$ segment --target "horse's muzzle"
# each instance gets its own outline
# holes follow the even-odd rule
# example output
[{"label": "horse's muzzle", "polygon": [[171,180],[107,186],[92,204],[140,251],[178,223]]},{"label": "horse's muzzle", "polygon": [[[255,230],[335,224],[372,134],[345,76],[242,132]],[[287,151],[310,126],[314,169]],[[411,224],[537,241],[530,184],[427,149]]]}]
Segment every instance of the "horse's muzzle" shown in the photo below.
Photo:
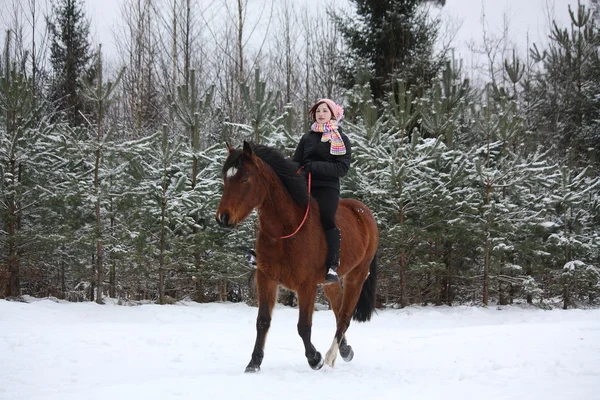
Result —
[{"label": "horse's muzzle", "polygon": [[217,214],[216,217],[217,223],[218,223],[220,227],[230,229],[234,228],[234,224],[230,222],[230,217],[229,213],[224,212],[226,213]]}]

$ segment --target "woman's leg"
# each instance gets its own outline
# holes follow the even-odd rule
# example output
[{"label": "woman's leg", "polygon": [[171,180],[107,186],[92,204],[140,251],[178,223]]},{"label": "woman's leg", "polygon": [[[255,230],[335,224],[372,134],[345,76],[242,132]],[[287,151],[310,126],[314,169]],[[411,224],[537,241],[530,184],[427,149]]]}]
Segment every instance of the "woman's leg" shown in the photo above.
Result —
[{"label": "woman's leg", "polygon": [[337,211],[339,199],[339,193],[336,189],[327,187],[312,187],[312,197],[316,199],[319,205],[320,211],[320,217],[322,225],[325,231],[336,228],[335,215]]},{"label": "woman's leg", "polygon": [[335,215],[337,210],[339,199],[339,192],[333,188],[313,188],[313,196],[319,204],[321,216],[321,220],[324,230],[328,248],[326,262],[326,282],[338,282],[337,267],[339,266],[340,254],[340,247],[341,241],[340,232],[335,223]]}]

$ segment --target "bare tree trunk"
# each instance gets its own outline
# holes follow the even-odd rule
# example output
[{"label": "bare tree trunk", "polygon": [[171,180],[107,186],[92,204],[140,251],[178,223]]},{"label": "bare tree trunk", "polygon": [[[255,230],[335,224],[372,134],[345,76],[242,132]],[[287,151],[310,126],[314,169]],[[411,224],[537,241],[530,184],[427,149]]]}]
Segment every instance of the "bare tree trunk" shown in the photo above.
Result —
[{"label": "bare tree trunk", "polygon": [[[404,230],[402,229],[400,235],[401,245],[399,263],[400,261],[400,285],[401,289],[400,298],[401,307],[403,308],[408,305],[406,293],[406,270],[407,268],[406,247]],[[403,227],[405,223],[405,218],[404,207],[400,209],[399,221],[401,227]],[[400,132],[401,134],[400,143],[404,143],[405,130],[401,128]],[[399,185],[398,196],[401,197],[403,189],[403,182],[401,181]],[[403,154],[401,148],[400,153],[399,162],[402,163],[403,161]]]},{"label": "bare tree trunk", "polygon": [[[16,237],[15,223],[12,219],[9,223],[9,235],[8,242],[9,246],[8,253],[8,265],[9,277],[7,297],[16,297],[20,296],[20,261],[17,254],[16,247],[16,242],[15,235]],[[14,215],[14,210],[9,209],[9,214]]]},{"label": "bare tree trunk", "polygon": [[109,291],[109,297],[114,298],[116,298],[116,266],[114,262],[110,264],[109,277],[109,286],[110,284]]},{"label": "bare tree trunk", "polygon": [[206,302],[204,284],[202,276],[201,265],[202,265],[200,255],[199,253],[194,254],[195,263],[197,274],[195,281],[196,289],[196,295],[194,300],[199,303],[203,303]]},{"label": "bare tree trunk", "polygon": [[173,0],[172,31],[172,76],[171,87],[174,92],[177,85],[177,62],[178,58],[177,45],[177,0]]},{"label": "bare tree trunk", "polygon": [[[99,304],[103,304],[102,295],[103,271],[103,253],[102,230],[102,225],[99,194],[100,190],[99,185],[99,171],[101,156],[101,151],[96,149],[95,156],[94,179],[94,187],[96,195],[95,205],[96,225],[96,258],[97,280],[97,289],[96,302]],[[98,121],[98,139],[101,140],[101,123]]]},{"label": "bare tree trunk", "polygon": [[219,298],[220,302],[226,302],[227,300],[227,280],[225,279],[221,279],[219,283]]},{"label": "bare tree trunk", "polygon": [[498,276],[498,304],[501,305],[506,305],[507,303],[507,299],[505,291],[505,286],[503,286],[502,281],[501,281]]},{"label": "bare tree trunk", "polygon": [[[32,61],[32,83],[35,91],[37,87],[36,84],[37,73],[36,52],[36,0],[30,0],[29,2],[32,19],[31,25],[32,27],[32,55],[31,53]],[[35,96],[35,100],[37,100],[37,96]]]},{"label": "bare tree trunk", "polygon": [[[159,266],[159,304],[165,304],[165,274],[164,270],[165,262],[166,240],[167,210],[167,192],[168,178],[166,169],[167,167],[166,162],[163,166],[163,171],[161,197],[161,222],[160,243]],[[165,144],[168,137],[168,131],[166,126],[163,126],[163,141]]]},{"label": "bare tree trunk", "polygon": [[[6,293],[7,297],[16,297],[20,296],[20,262],[17,250],[17,239],[19,212],[16,194],[11,194],[7,200],[8,222],[8,281]],[[6,132],[9,138],[15,137],[18,129],[17,123],[16,110],[11,107],[6,107],[5,112],[5,116]],[[17,187],[17,161],[13,149],[8,153],[9,163],[10,181],[9,186],[11,189]],[[8,82],[10,71],[10,64],[11,32],[7,31],[5,55],[5,78]]]},{"label": "bare tree trunk", "polygon": [[[18,228],[17,224],[18,216],[18,211],[15,199],[10,199],[8,202],[8,263],[9,277],[7,297],[16,297],[20,296],[20,261],[17,250],[17,236]],[[11,159],[10,163],[11,179],[10,177],[12,187],[16,187],[16,181],[15,160]]]},{"label": "bare tree trunk", "polygon": [[[120,11],[122,16],[122,21],[115,39],[122,63],[128,65],[124,78],[122,105],[123,112],[128,116],[129,131],[134,139],[143,136],[145,128],[152,129],[157,120],[160,108],[157,103],[158,84],[154,74],[157,63],[155,58],[156,52],[158,30],[154,23],[158,16],[152,0],[127,0],[121,3]],[[170,93],[171,85],[171,71],[164,71],[166,91]],[[164,48],[169,48],[163,39]],[[175,29],[169,25],[167,30]],[[169,69],[167,61],[164,68]],[[171,54],[167,50],[164,54]]]},{"label": "bare tree trunk", "polygon": [[[38,0],[28,0],[29,7],[31,31],[31,64],[32,82],[33,90],[37,91],[39,84],[38,70],[42,70],[38,64],[40,63],[39,58],[44,59],[43,54],[38,54],[38,49],[37,34],[38,36],[37,26],[39,15],[37,8],[37,4]],[[45,34],[42,38],[41,48],[46,47],[44,42]],[[37,104],[37,95],[34,98],[34,104]]]},{"label": "bare tree trunk", "polygon": [[[405,247],[405,235],[403,231],[401,231],[400,236],[401,246],[399,258],[400,272],[400,303],[402,308],[407,307],[406,284],[406,270],[407,264]],[[400,212],[400,225],[403,226],[405,221],[405,215],[402,209]]]},{"label": "bare tree trunk", "polygon": [[60,298],[65,300],[66,296],[66,287],[65,276],[66,270],[65,263],[62,259],[60,262],[60,276],[61,294]]},{"label": "bare tree trunk", "polygon": [[[482,297],[483,304],[488,305],[489,287],[489,277],[491,257],[491,215],[488,214],[486,228],[485,251],[485,256],[483,278],[483,299]],[[490,187],[489,183],[486,187],[486,194],[485,203],[488,207],[490,203]]]},{"label": "bare tree trunk", "polygon": [[[115,260],[111,260],[109,268],[109,298],[116,298],[116,269]],[[110,221],[110,237],[115,239],[115,214],[116,212],[113,199],[111,197],[110,204],[111,214]]]},{"label": "bare tree trunk", "polygon": [[[198,302],[205,302],[203,281],[201,276],[203,264],[200,249],[194,249],[194,258],[196,271],[198,272],[197,287],[198,292],[197,297]],[[191,146],[196,154],[200,148],[199,129],[199,116],[196,112],[194,124],[190,128],[190,134]],[[189,92],[191,97],[190,102],[190,106],[192,110],[197,110],[197,91],[195,75],[195,70],[190,70],[190,83]],[[197,157],[194,155],[191,174],[191,182],[192,189],[193,191],[197,184],[197,178],[199,166]],[[194,235],[198,234],[199,230],[196,223],[192,230]],[[194,218],[196,222],[198,222],[199,216],[195,214]]]},{"label": "bare tree trunk", "polygon": [[190,48],[191,32],[191,0],[186,0],[186,12],[185,16],[186,20],[185,24],[184,41],[184,74],[185,84],[189,88],[190,80],[189,72],[191,68],[190,60],[191,58],[190,54],[191,50]]},{"label": "bare tree trunk", "polygon": [[[491,256],[491,226],[492,222],[491,217],[491,211],[489,208],[491,195],[492,183],[491,178],[486,178],[486,190],[485,205],[488,212],[486,228],[485,251],[485,256],[483,278],[483,296],[482,300],[484,305],[488,306],[489,286],[489,279]],[[490,153],[491,131],[489,127],[490,121],[490,106],[491,108],[489,88],[488,86],[487,93],[487,120],[488,124],[487,141],[487,163],[486,165],[489,170],[490,167]]]},{"label": "bare tree trunk", "polygon": [[[159,268],[159,304],[164,305],[165,303],[165,271],[163,266],[161,265]],[[162,259],[160,263],[164,263],[164,259]],[[161,258],[163,258],[163,256],[161,253]]]},{"label": "bare tree trunk", "polygon": [[[97,101],[97,140],[98,148],[95,152],[94,177],[94,192],[96,197],[95,202],[96,230],[96,244],[97,278],[97,289],[96,302],[103,305],[103,283],[104,277],[103,258],[104,248],[103,250],[102,230],[101,207],[100,201],[101,195],[101,191],[99,179],[99,175],[102,153],[100,145],[103,139],[103,124],[104,102],[100,97]],[[102,83],[101,77],[102,71],[98,71],[99,77],[98,82],[99,88]],[[101,58],[99,58],[98,65],[100,70],[102,67]],[[98,56],[101,57],[101,47]]]},{"label": "bare tree trunk", "polygon": [[311,100],[310,94],[311,86],[310,75],[311,69],[310,62],[311,58],[310,56],[312,49],[312,36],[310,35],[309,24],[309,18],[307,13],[305,18],[306,24],[305,30],[306,34],[305,57],[305,90],[304,97],[303,118],[304,124],[303,131],[307,131],[309,126],[308,109],[309,111]]},{"label": "bare tree trunk", "polygon": [[96,278],[95,276],[96,266],[95,253],[92,253],[91,256],[91,267],[92,265],[91,278],[89,294],[89,301],[93,302],[95,297],[94,294],[96,286],[95,283]]},{"label": "bare tree trunk", "polygon": [[165,260],[166,238],[165,239],[166,207],[166,203],[163,191],[163,198],[161,208],[161,229],[160,244],[159,267],[159,304],[165,304],[165,268],[164,270]]},{"label": "bare tree trunk", "polygon": [[243,36],[244,18],[243,20],[244,7],[241,0],[237,0],[238,12],[237,40],[238,54],[238,81],[243,83],[244,79],[244,68],[243,45]]},{"label": "bare tree trunk", "polygon": [[294,72],[293,65],[297,58],[298,57],[294,57],[294,51],[293,53],[294,41],[292,27],[295,26],[294,15],[295,13],[293,3],[287,0],[282,4],[283,10],[283,20],[279,20],[283,30],[283,47],[285,70],[285,96],[284,101],[288,104],[292,102],[293,98],[293,89],[292,87],[294,79]]},{"label": "bare tree trunk", "polygon": [[444,260],[445,258],[446,272],[447,276],[445,284],[445,291],[446,303],[448,306],[452,306],[452,282],[453,273],[452,266],[452,262],[453,242],[445,242],[445,255]]},{"label": "bare tree trunk", "polygon": [[437,306],[441,306],[442,304],[442,280],[441,275],[439,271],[436,271],[435,276],[436,295],[435,300],[435,305]]}]

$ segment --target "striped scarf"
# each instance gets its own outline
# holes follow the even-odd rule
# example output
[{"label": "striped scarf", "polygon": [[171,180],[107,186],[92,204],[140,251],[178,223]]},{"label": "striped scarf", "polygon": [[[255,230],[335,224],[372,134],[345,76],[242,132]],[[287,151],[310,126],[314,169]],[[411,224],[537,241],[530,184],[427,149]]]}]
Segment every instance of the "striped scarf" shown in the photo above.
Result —
[{"label": "striped scarf", "polygon": [[346,155],[346,148],[342,138],[338,130],[337,120],[330,120],[329,122],[323,123],[314,122],[311,128],[312,131],[322,133],[321,142],[330,142],[330,154],[335,155]]}]

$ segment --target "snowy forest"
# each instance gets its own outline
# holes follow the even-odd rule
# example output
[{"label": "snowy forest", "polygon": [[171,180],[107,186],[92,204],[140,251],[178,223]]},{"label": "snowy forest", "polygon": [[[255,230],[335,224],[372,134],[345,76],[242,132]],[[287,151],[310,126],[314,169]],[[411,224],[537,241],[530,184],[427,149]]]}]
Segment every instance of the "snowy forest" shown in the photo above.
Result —
[{"label": "snowy forest", "polygon": [[[553,24],[546,44],[531,43],[530,49],[510,49],[508,36],[488,36],[481,51],[488,61],[480,72],[487,82],[477,86],[452,51],[452,41],[440,45],[444,28],[432,10],[444,6],[445,0],[349,0],[350,10],[331,9],[316,16],[292,0],[266,1],[253,8],[268,29],[257,46],[249,43],[248,0],[223,1],[209,7],[196,0],[125,0],[120,3],[117,65],[104,63],[102,46],[91,42],[89,17],[81,0],[5,1],[6,30],[0,62],[0,298],[46,297],[102,303],[107,295],[125,302],[145,300],[165,304],[181,300],[253,302],[253,266],[249,259],[257,227],[255,214],[236,231],[221,231],[214,218],[222,187],[221,169],[227,154],[226,141],[239,148],[244,140],[274,146],[290,157],[301,135],[309,129],[307,110],[318,98],[329,97],[344,105],[346,116],[342,126],[354,146],[351,172],[342,180],[342,197],[358,198],[373,210],[380,229],[378,300],[381,306],[532,303],[544,307],[590,307],[600,303],[600,0],[590,0],[570,9],[570,25]],[[282,289],[280,301],[293,305],[294,297]]]}]

